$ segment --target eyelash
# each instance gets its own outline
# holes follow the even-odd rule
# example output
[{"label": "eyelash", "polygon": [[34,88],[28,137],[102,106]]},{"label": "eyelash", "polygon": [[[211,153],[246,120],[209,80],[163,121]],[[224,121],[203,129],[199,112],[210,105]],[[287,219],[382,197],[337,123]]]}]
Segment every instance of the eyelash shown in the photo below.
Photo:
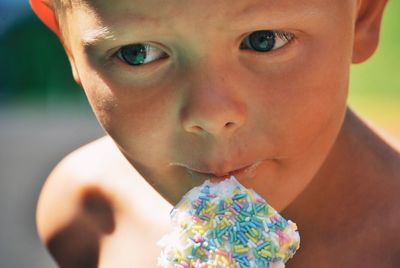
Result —
[{"label": "eyelash", "polygon": [[[274,50],[276,50],[286,45],[291,41],[294,39],[294,34],[284,31],[259,30],[261,31],[256,31],[251,33],[245,37],[243,42],[239,45],[241,49],[246,49],[245,44],[249,46],[252,49],[258,52],[270,52]],[[260,35],[265,39],[273,42],[267,45],[271,45],[273,46],[265,50],[261,49],[262,50],[257,50],[252,43],[251,38],[253,37],[257,37],[256,41],[260,41]],[[279,45],[281,46],[275,47],[275,45],[280,42],[278,41],[283,41],[287,43],[281,44]],[[273,40],[269,39],[273,37]]]},{"label": "eyelash", "polygon": [[[243,40],[240,45],[240,49],[245,50],[252,50],[258,53],[264,53],[273,51],[281,48],[287,45],[295,39],[295,35],[292,33],[284,31],[262,30],[252,32],[246,36]],[[120,47],[114,55],[116,57],[125,64],[131,66],[136,67],[140,67],[157,61],[168,57],[168,54],[160,49],[155,47],[148,43],[135,43],[137,44],[132,44]],[[155,50],[159,50],[163,56],[152,61],[144,63],[146,60],[137,64],[128,63],[126,56],[122,54],[124,49],[133,48],[133,47],[140,48],[140,52],[144,52],[146,53],[144,57],[146,58],[148,53]],[[267,40],[273,35],[274,39],[272,42],[274,47],[277,42],[276,38],[286,43],[278,47],[262,51],[254,49],[252,42],[248,39],[258,34],[259,35],[266,34],[270,36],[267,36]],[[251,48],[247,48],[247,46]]]}]

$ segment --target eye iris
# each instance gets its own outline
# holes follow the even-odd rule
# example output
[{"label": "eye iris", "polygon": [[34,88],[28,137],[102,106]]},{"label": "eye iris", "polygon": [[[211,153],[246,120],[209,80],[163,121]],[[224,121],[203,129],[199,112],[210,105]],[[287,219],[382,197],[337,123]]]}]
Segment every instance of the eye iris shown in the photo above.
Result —
[{"label": "eye iris", "polygon": [[249,39],[250,44],[254,50],[258,51],[268,51],[272,50],[275,44],[275,37],[274,32],[270,31],[257,31],[250,34]]},{"label": "eye iris", "polygon": [[138,45],[131,45],[121,48],[121,55],[124,60],[129,64],[134,65],[138,65],[143,64],[145,60],[147,55],[145,46],[141,44],[136,44]]}]

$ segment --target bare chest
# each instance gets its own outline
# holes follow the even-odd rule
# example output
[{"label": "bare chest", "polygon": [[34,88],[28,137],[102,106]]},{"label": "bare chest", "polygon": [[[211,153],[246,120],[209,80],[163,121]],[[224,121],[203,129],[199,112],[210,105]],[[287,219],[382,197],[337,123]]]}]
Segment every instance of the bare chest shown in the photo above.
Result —
[{"label": "bare chest", "polygon": [[115,214],[115,228],[113,232],[103,237],[101,243],[99,254],[99,267],[109,268],[110,267],[130,268],[143,267],[157,267],[157,259],[161,249],[156,245],[159,239],[170,230],[169,219],[169,204],[163,203],[166,202],[158,198],[154,195],[152,200],[147,203],[146,199],[142,200],[138,200],[134,197],[127,198],[124,204],[116,204],[122,209]]},{"label": "bare chest", "polygon": [[160,251],[157,245],[157,242],[165,232],[166,228],[166,225],[159,223],[138,224],[127,221],[128,222],[120,222],[117,230],[111,235],[103,239],[99,256],[99,267],[107,268],[112,267],[130,268],[141,267],[157,267],[157,261]]},{"label": "bare chest", "polygon": [[[103,237],[101,241],[98,266],[102,268],[117,267],[125,268],[138,267],[146,267],[150,268],[157,267],[157,259],[161,249],[156,245],[159,239],[170,230],[169,219],[169,207],[164,204],[143,202],[128,212],[116,215],[116,228],[112,233]],[[335,268],[340,267],[344,268],[363,267],[367,268],[371,267],[394,268],[400,267],[400,252],[396,252],[396,241],[389,236],[384,236],[379,232],[370,231],[357,234],[345,234],[338,231],[337,236],[322,237],[322,235],[309,238],[306,234],[302,238],[301,247],[293,259],[288,262],[286,268],[310,268],[314,267]],[[121,204],[127,207],[138,202],[131,200],[126,204]]]},{"label": "bare chest", "polygon": [[113,214],[115,225],[113,232],[103,236],[101,240],[99,251],[98,267],[103,268],[115,267],[126,268],[146,267],[150,268],[157,267],[157,259],[161,249],[156,245],[159,239],[170,230],[170,220],[169,213],[173,207],[159,195],[146,181],[131,170],[124,171],[120,167],[118,177],[114,172],[112,177],[106,175],[101,183],[101,187],[107,191],[107,195],[110,197],[114,213]]},{"label": "bare chest", "polygon": [[[372,234],[368,238],[368,235],[359,236],[355,234],[354,236],[349,236],[338,238],[332,243],[323,239],[311,241],[303,239],[301,248],[290,262],[288,263],[287,268],[321,267],[328,268],[337,268],[335,267],[350,268],[356,267],[373,268],[379,267],[386,268],[393,268],[400,267],[400,252],[396,252],[396,248],[390,240],[384,237],[376,237]],[[338,236],[342,235],[338,232]]]}]

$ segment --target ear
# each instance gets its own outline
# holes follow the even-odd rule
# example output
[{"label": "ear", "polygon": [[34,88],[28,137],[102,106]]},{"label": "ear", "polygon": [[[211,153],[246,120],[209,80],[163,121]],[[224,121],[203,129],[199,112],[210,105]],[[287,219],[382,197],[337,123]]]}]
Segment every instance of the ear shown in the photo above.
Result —
[{"label": "ear", "polygon": [[73,76],[76,83],[81,86],[82,85],[81,82],[80,76],[78,71],[77,68],[75,60],[71,53],[69,51],[67,47],[65,47],[65,51],[67,52],[68,61],[69,60],[72,71]]},{"label": "ear", "polygon": [[61,33],[59,25],[53,8],[48,0],[29,0],[31,6],[33,10],[43,23],[49,28],[57,35],[61,42],[67,54],[71,67],[74,79],[80,86],[81,84],[80,77],[76,67],[75,61],[69,49],[65,43]]},{"label": "ear", "polygon": [[61,32],[53,8],[49,2],[49,0],[29,0],[32,9],[44,24],[54,32],[60,39],[61,41]]},{"label": "ear", "polygon": [[354,43],[352,63],[360,63],[368,59],[375,51],[378,45],[379,39],[381,22],[383,13],[387,0],[358,0],[358,10],[356,19],[355,30]]}]

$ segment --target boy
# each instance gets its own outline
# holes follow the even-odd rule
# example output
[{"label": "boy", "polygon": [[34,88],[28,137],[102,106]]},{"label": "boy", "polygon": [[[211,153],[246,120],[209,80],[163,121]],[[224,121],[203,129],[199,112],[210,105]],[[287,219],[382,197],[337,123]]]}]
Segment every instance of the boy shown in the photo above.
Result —
[{"label": "boy", "polygon": [[298,224],[302,241],[300,249],[287,267],[400,267],[399,243],[400,197],[400,155],[363,123],[346,105],[350,63],[361,63],[372,55],[378,43],[380,23],[386,0],[307,0],[303,1],[281,0],[221,1],[101,0],[36,0],[31,3],[38,16],[61,38],[71,64],[74,77],[84,90],[97,118],[107,133],[105,137],[83,147],[66,157],[51,173],[41,193],[37,211],[37,223],[40,236],[61,267],[155,267],[159,250],[155,243],[168,229],[168,212],[188,190],[209,178],[217,181],[234,174],[242,184],[259,192],[268,202],[285,216]]}]

